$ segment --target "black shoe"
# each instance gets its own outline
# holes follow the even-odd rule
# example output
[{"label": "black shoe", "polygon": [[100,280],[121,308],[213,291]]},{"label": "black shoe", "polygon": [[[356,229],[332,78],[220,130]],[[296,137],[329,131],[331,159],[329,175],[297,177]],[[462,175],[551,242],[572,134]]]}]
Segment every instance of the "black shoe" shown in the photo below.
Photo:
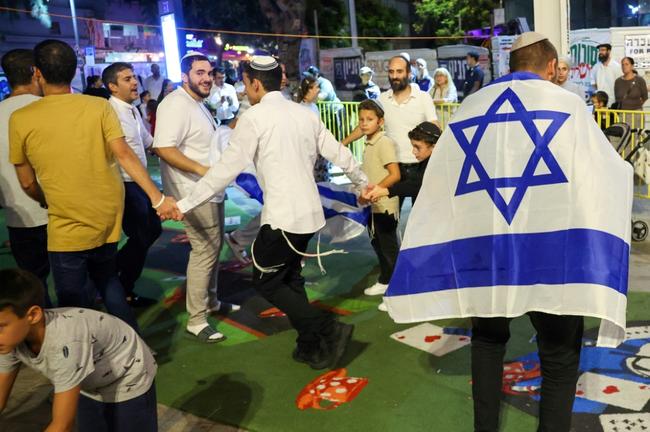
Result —
[{"label": "black shoe", "polygon": [[158,301],[154,299],[138,296],[133,296],[129,299],[127,299],[127,301],[131,307],[137,308],[138,307],[149,307],[154,305],[158,303]]},{"label": "black shoe", "polygon": [[295,361],[308,364],[312,369],[319,370],[327,368],[331,361],[329,356],[327,355],[320,349],[309,352],[303,351],[296,347],[292,353],[292,357]]},{"label": "black shoe", "polygon": [[334,326],[334,330],[330,337],[327,338],[328,351],[329,355],[329,368],[336,368],[342,357],[351,339],[354,328],[354,325],[339,322],[335,322]]}]

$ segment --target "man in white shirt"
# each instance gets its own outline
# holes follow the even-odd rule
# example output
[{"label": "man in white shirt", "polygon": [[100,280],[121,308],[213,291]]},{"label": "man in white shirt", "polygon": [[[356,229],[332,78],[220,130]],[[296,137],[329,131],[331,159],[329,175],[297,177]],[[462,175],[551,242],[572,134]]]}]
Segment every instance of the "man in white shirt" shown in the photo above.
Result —
[{"label": "man in white shirt", "polygon": [[351,337],[353,326],[339,322],[329,313],[310,305],[304,289],[304,280],[301,275],[301,259],[313,235],[325,225],[324,215],[313,173],[316,157],[320,154],[340,166],[358,188],[366,187],[367,179],[349,150],[338,143],[314,112],[305,107],[286,100],[280,92],[282,75],[281,67],[271,56],[253,57],[252,62],[244,67],[243,79],[252,107],[240,117],[221,158],[179,203],[179,208],[184,214],[207,201],[216,193],[221,193],[239,173],[251,164],[255,165],[258,180],[264,194],[260,231],[252,247],[252,256],[254,264],[253,283],[258,293],[285,313],[298,333],[297,346],[292,357],[297,361],[306,363],[316,370],[337,365]]},{"label": "man in white shirt", "polygon": [[[150,247],[160,235],[162,231],[161,222],[146,193],[133,180],[124,169],[120,168],[120,173],[124,182],[125,198],[125,203],[122,221],[122,228],[128,239],[118,253],[117,258],[118,274],[128,300],[132,306],[145,306],[150,305],[156,301],[138,296],[134,293],[135,283],[139,278],[144,267],[146,256]],[[117,62],[105,68],[102,74],[102,81],[111,94],[109,102],[115,111],[120,122],[126,141],[145,168],[147,167],[146,149],[150,148],[153,142],[153,138],[147,130],[139,112],[132,103],[139,98],[137,80],[132,66],[127,63]]]},{"label": "man in white shirt", "polygon": [[222,68],[214,68],[213,75],[214,80],[208,100],[208,104],[216,113],[216,117],[221,125],[225,126],[234,119],[236,114],[239,109],[239,102],[235,88],[231,85],[225,82],[225,70]]},{"label": "man in white shirt", "polygon": [[150,95],[152,99],[157,99],[162,90],[162,86],[164,79],[160,73],[160,66],[155,63],[151,65],[151,69],[152,75],[146,78],[144,82],[144,90],[149,91]]},{"label": "man in white shirt", "polygon": [[599,62],[591,69],[591,83],[597,91],[603,91],[608,94],[609,101],[615,101],[615,96],[614,87],[616,79],[622,75],[621,65],[611,58],[611,44],[606,43],[598,45],[599,54],[598,57]]},{"label": "man in white shirt", "polygon": [[[195,185],[208,170],[212,156],[215,161],[214,153],[219,147],[212,142],[218,138],[216,133],[217,125],[204,103],[204,99],[208,97],[212,86],[212,67],[207,57],[195,52],[190,52],[181,60],[182,86],[166,96],[157,109],[157,117],[153,147],[161,159],[161,174],[165,193],[178,198],[186,197]],[[209,311],[219,309],[219,304],[216,298],[216,275],[223,237],[224,209],[223,192],[209,201],[204,202],[190,213],[185,212],[184,224],[192,249],[190,253],[187,271],[186,303],[189,316],[186,330],[204,342],[211,343],[223,341],[226,337],[207,323]]]},{"label": "man in white shirt", "polygon": [[[12,253],[19,267],[36,275],[47,287],[47,278],[50,272],[47,249],[47,226],[48,218],[47,211],[24,192],[17,178],[15,169],[9,161],[9,141],[8,130],[9,118],[13,112],[39,99],[42,93],[32,71],[34,64],[33,51],[25,49],[17,49],[8,52],[2,57],[1,64],[12,91],[8,98],[0,103],[0,205],[5,209],[6,221]],[[46,290],[45,306],[52,307]]]}]

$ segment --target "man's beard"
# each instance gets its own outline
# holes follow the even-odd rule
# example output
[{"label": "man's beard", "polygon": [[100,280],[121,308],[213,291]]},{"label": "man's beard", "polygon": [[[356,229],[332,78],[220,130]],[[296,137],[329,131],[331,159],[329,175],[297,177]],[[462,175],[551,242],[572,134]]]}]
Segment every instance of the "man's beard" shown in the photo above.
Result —
[{"label": "man's beard", "polygon": [[407,77],[406,77],[402,79],[391,80],[390,82],[391,88],[394,92],[398,92],[403,90],[407,88],[409,84],[409,81]]},{"label": "man's beard", "polygon": [[204,91],[200,88],[201,87],[190,80],[188,83],[189,88],[195,93],[201,97],[206,98],[210,95],[210,91]]},{"label": "man's beard", "polygon": [[599,61],[602,63],[606,62],[609,58],[609,54],[599,54],[598,57]]}]

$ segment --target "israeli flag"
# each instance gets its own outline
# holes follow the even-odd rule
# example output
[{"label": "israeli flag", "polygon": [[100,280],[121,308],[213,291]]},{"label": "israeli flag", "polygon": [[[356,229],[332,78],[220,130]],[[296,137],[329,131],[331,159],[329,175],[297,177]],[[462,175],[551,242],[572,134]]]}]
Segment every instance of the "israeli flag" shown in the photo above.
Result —
[{"label": "israeli flag", "polygon": [[[352,185],[337,185],[327,182],[322,182],[317,184],[326,222],[325,226],[320,230],[320,235],[324,236],[329,243],[342,243],[358,236],[364,232],[368,223],[370,215],[370,207],[360,207]],[[235,185],[253,199],[263,204],[263,192],[254,174],[246,172],[239,174],[235,181]]]},{"label": "israeli flag", "polygon": [[516,317],[530,311],[596,317],[602,319],[598,343],[602,346],[616,346],[623,340],[625,327],[633,192],[633,170],[618,155],[587,112],[582,99],[532,73],[514,73],[499,79],[465,100],[442,135],[429,161],[420,193],[409,217],[400,253],[385,299],[390,315],[396,322],[403,323],[462,317]]}]

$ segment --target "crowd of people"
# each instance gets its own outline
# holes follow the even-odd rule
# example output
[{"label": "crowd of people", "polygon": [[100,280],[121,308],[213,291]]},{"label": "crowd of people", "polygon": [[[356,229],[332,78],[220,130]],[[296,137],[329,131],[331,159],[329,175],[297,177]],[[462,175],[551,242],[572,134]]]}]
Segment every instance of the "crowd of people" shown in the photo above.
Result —
[{"label": "crowd of people", "polygon": [[[430,77],[425,60],[398,54],[388,62],[389,90],[382,92],[372,80],[373,71],[365,65],[359,72],[365,98],[359,105],[358,125],[348,136],[338,139],[322,123],[316,101],[332,102],[329,109],[340,110],[333,85],[314,65],[307,70],[295,98],[289,92],[284,68],[274,57],[258,56],[242,66],[243,93],[227,82],[226,70],[214,66],[202,53],[190,52],[181,59],[182,82],[176,87],[153,64],[150,75],[141,85],[130,63],[113,63],[100,76],[89,77],[86,95],[71,94],[70,85],[78,66],[73,48],[61,41],[45,40],[30,50],[12,50],[4,56],[1,63],[12,89],[11,97],[0,103],[0,165],[2,194],[12,252],[20,270],[0,270],[0,410],[4,408],[20,362],[42,371],[55,384],[52,430],[69,430],[75,419],[83,431],[102,421],[113,431],[156,431],[155,359],[140,336],[133,308],[151,303],[134,292],[149,249],[162,233],[161,220],[182,220],[190,243],[186,288],[187,332],[203,343],[216,343],[227,338],[207,320],[210,314],[223,309],[236,310],[240,306],[223,303],[217,283],[220,251],[225,240],[239,259],[253,264],[253,286],[262,297],[285,313],[298,335],[292,358],[317,370],[336,366],[346,350],[355,327],[308,303],[301,271],[308,244],[325,222],[316,182],[327,181],[330,162],[347,174],[362,204],[372,206],[368,231],[380,268],[377,282],[363,291],[367,295],[383,296],[391,279],[399,251],[398,222],[406,197],[416,202],[428,163],[441,132],[438,105],[458,101],[458,93],[448,69],[438,67]],[[644,80],[634,74],[632,58],[622,60],[622,77],[611,71],[618,68],[604,45],[594,76],[597,89],[605,93],[604,105],[615,99],[621,109],[639,109],[648,97]],[[253,168],[265,196],[262,211],[251,223],[232,234],[224,233],[224,191],[240,172]],[[584,99],[584,93],[568,83],[569,60],[559,59],[548,39],[535,39],[513,47],[514,69],[533,73],[555,82]],[[485,79],[476,53],[469,53],[463,97],[476,101]],[[147,155],[160,157],[163,192],[158,189],[147,172]],[[363,164],[356,161],[347,145],[364,138]],[[56,302],[47,297],[47,277],[52,273]],[[477,338],[490,332],[485,322],[475,323]],[[572,362],[563,382],[576,385]],[[98,293],[108,314],[93,311]],[[581,320],[570,321],[575,334],[581,333]],[[490,425],[498,414],[481,412]],[[128,239],[124,247],[117,249],[123,231]],[[569,402],[565,396],[559,409],[566,411]],[[540,52],[543,58],[528,58]],[[478,374],[493,374],[476,368]]]}]

